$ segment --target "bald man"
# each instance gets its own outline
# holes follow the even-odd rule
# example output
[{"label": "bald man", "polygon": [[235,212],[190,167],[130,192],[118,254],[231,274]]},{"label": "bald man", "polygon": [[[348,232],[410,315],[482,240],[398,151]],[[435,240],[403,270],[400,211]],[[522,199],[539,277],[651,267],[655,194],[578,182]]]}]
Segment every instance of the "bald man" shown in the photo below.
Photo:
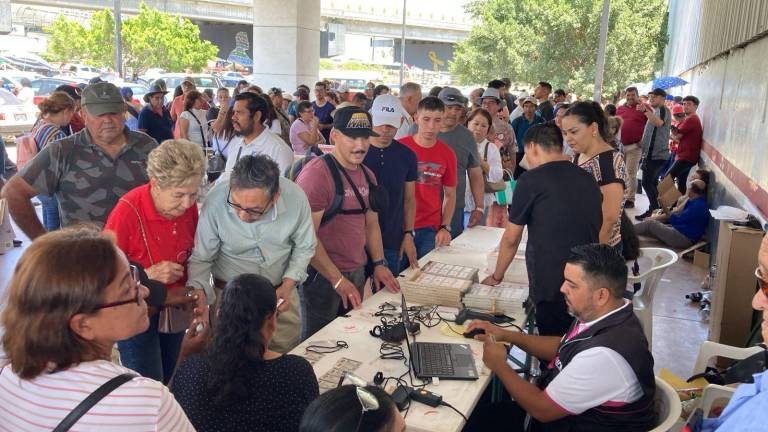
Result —
[{"label": "bald man", "polygon": [[688,200],[684,206],[682,212],[670,215],[666,224],[659,220],[649,219],[635,225],[636,233],[640,236],[646,236],[655,238],[673,248],[682,249],[688,248],[699,241],[703,236],[708,224],[709,214],[706,198],[707,185],[703,180],[695,179],[689,183],[687,191]]}]

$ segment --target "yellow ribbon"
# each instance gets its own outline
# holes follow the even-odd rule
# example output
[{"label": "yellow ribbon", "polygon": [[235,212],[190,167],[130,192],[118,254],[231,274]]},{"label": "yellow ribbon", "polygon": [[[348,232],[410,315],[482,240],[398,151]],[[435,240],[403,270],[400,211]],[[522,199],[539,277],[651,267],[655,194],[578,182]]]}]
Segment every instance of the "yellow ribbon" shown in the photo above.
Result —
[{"label": "yellow ribbon", "polygon": [[444,65],[445,63],[444,61],[439,59],[435,51],[429,51],[428,53],[428,57],[431,62],[432,62],[434,71],[437,72],[439,71],[440,67]]}]

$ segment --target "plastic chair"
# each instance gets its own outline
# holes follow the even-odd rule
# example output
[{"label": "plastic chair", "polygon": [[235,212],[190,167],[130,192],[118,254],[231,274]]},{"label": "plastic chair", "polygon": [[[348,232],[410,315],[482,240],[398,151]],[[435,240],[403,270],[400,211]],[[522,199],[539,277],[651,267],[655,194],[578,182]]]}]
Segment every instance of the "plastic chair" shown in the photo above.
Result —
[{"label": "plastic chair", "polygon": [[[704,341],[701,346],[693,370],[693,374],[698,374],[704,372],[709,362],[712,358],[717,356],[736,360],[742,360],[763,351],[763,348],[756,346],[745,348],[731,346],[709,341]],[[704,388],[701,398],[698,403],[698,407],[702,409],[705,418],[707,418],[713,405],[725,405],[733,395],[735,388],[720,385],[710,384]]]},{"label": "plastic chair", "polygon": [[641,290],[636,293],[632,299],[634,312],[641,322],[650,348],[652,345],[652,317],[653,299],[655,291],[666,269],[672,265],[678,260],[678,256],[674,251],[663,248],[640,248],[640,259],[645,258],[650,259],[652,263],[652,267],[646,271],[641,273],[638,276],[628,275],[628,287],[639,282],[642,286]]},{"label": "plastic chair", "polygon": [[666,432],[673,428],[681,415],[682,407],[679,396],[673,387],[665,381],[655,376],[656,389],[655,396],[655,408],[658,415],[659,424],[649,432]]}]

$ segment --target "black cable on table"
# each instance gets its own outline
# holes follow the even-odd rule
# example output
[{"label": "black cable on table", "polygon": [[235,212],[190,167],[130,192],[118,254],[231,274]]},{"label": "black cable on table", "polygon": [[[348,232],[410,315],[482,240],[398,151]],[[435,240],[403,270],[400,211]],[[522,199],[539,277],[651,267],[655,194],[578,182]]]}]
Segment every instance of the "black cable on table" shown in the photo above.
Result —
[{"label": "black cable on table", "polygon": [[468,418],[460,411],[456,408],[450,404],[444,401],[441,401],[440,405],[445,406],[453,410],[457,413],[463,418],[465,422],[468,422]]}]

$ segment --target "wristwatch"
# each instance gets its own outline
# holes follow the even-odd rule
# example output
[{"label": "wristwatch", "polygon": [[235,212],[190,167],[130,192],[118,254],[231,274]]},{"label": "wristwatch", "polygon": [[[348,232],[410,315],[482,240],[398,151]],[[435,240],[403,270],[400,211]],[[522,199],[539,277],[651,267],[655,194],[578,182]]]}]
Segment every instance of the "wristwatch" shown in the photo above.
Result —
[{"label": "wristwatch", "polygon": [[440,228],[438,229],[443,229],[450,233],[451,233],[451,229],[450,226],[446,225],[440,225]]},{"label": "wristwatch", "polygon": [[403,233],[404,235],[408,234],[412,236],[413,237],[415,237],[415,233],[414,230],[404,230]]},{"label": "wristwatch", "polygon": [[374,268],[378,266],[383,266],[387,267],[388,265],[387,259],[383,258],[382,259],[374,261],[372,263]]}]

